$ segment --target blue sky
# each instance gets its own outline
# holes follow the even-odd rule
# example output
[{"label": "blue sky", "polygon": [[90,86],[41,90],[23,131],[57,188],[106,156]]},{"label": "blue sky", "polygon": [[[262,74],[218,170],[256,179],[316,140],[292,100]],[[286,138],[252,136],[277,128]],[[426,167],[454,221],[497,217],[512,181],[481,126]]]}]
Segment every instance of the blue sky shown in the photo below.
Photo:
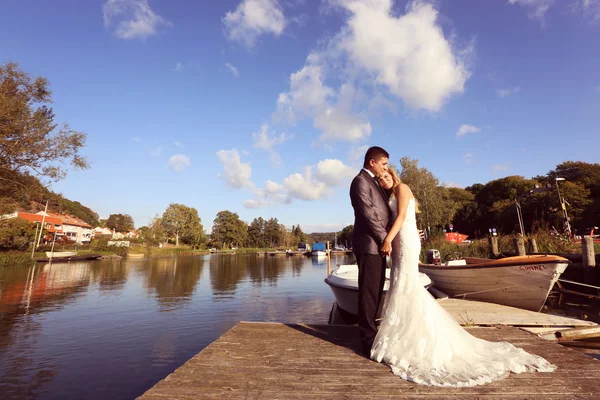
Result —
[{"label": "blue sky", "polygon": [[337,230],[354,221],[348,194],[349,181],[359,170],[365,148],[376,144],[388,149],[395,164],[404,155],[418,160],[444,183],[462,187],[510,175],[536,176],[567,160],[598,162],[600,145],[600,0],[452,0],[416,1],[292,0],[178,1],[156,0],[58,0],[6,2],[0,15],[0,62],[15,61],[27,72],[50,79],[57,120],[89,134],[85,152],[93,168],[83,171],[71,171],[66,179],[52,185],[52,189],[95,210],[103,218],[112,213],[129,213],[140,227],[175,201],[197,208],[207,231],[219,210],[232,210],[249,223],[254,217],[276,217],[285,225],[300,224],[307,232]]}]

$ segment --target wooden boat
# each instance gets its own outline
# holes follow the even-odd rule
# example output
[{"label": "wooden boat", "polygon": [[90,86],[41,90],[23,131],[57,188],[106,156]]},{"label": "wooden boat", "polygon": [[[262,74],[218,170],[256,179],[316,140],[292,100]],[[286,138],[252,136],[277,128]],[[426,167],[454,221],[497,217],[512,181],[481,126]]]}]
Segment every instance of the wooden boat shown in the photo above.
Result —
[{"label": "wooden boat", "polygon": [[68,257],[74,256],[78,253],[75,251],[55,252],[47,252],[49,251],[45,252],[45,253],[48,258],[51,258]]},{"label": "wooden boat", "polygon": [[551,289],[569,264],[568,260],[562,257],[551,255],[529,255],[525,256],[508,257],[496,260],[476,258],[467,258],[450,261],[443,265],[419,264],[419,270],[429,276],[435,283],[435,287],[449,296],[490,302],[535,311],[541,311]]},{"label": "wooden boat", "polygon": [[[355,263],[351,265],[341,265],[324,280],[330,287],[336,299],[337,304],[345,311],[353,315],[357,315],[358,301],[358,267]],[[427,288],[433,284],[432,280],[424,273],[420,273],[419,279],[422,285]],[[384,297],[389,289],[390,269],[386,268],[386,280],[384,284]]]},{"label": "wooden boat", "polygon": [[57,263],[77,261],[86,261],[99,259],[104,255],[100,254],[85,254],[87,255],[76,256],[78,255],[73,256],[61,257],[56,257],[40,259],[36,259],[35,261],[40,262],[50,262]]}]

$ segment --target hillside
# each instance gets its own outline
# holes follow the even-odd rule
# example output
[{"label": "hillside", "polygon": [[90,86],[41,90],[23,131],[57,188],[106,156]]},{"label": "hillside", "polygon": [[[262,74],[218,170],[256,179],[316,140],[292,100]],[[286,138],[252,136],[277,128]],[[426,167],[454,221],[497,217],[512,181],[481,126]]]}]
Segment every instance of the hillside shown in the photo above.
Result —
[{"label": "hillside", "polygon": [[43,211],[47,200],[48,202],[48,211],[56,213],[65,213],[79,218],[93,226],[97,226],[99,217],[94,211],[78,202],[67,199],[61,195],[50,190],[41,183],[36,177],[25,174],[20,174],[0,169],[0,215],[20,211],[36,212]]}]

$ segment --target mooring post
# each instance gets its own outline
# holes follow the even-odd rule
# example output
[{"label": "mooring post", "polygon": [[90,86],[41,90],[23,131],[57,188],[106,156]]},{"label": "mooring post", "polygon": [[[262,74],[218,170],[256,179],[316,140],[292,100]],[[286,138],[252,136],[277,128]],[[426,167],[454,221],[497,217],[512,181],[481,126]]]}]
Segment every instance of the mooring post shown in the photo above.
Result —
[{"label": "mooring post", "polygon": [[523,237],[518,237],[513,240],[515,250],[519,256],[525,256],[526,254],[524,239]]},{"label": "mooring post", "polygon": [[494,258],[498,256],[499,255],[498,238],[497,236],[490,236],[489,239],[490,253]]},{"label": "mooring post", "polygon": [[595,258],[594,243],[593,237],[589,236],[584,236],[582,240],[582,248],[583,264],[584,268],[592,268],[596,266]]},{"label": "mooring post", "polygon": [[532,253],[538,253],[538,249],[536,239],[534,238],[530,238],[529,241],[529,252]]},{"label": "mooring post", "polygon": [[331,268],[330,263],[331,259],[330,248],[330,242],[328,241],[326,241],[326,245],[327,261],[327,275],[328,277],[331,273]]}]

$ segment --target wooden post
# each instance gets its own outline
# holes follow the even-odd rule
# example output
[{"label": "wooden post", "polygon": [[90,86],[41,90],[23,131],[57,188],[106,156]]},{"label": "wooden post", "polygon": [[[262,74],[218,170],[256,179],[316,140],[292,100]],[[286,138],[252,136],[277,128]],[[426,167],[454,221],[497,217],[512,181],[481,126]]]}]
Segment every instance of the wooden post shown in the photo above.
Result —
[{"label": "wooden post", "polygon": [[595,259],[594,244],[593,237],[589,236],[584,236],[582,240],[582,248],[583,264],[584,268],[588,267],[592,268],[596,266]]},{"label": "wooden post", "polygon": [[529,252],[532,253],[538,253],[538,249],[536,239],[534,238],[530,238],[529,241]]},{"label": "wooden post", "polygon": [[326,243],[327,262],[327,275],[328,277],[331,273],[331,268],[330,263],[331,259],[330,250],[330,243],[328,240]]},{"label": "wooden post", "polygon": [[519,256],[524,256],[526,255],[526,251],[525,247],[524,238],[522,237],[518,237],[514,239],[514,246],[515,250]]},{"label": "wooden post", "polygon": [[493,257],[497,257],[499,255],[498,238],[497,236],[490,236],[489,239],[490,252]]}]

